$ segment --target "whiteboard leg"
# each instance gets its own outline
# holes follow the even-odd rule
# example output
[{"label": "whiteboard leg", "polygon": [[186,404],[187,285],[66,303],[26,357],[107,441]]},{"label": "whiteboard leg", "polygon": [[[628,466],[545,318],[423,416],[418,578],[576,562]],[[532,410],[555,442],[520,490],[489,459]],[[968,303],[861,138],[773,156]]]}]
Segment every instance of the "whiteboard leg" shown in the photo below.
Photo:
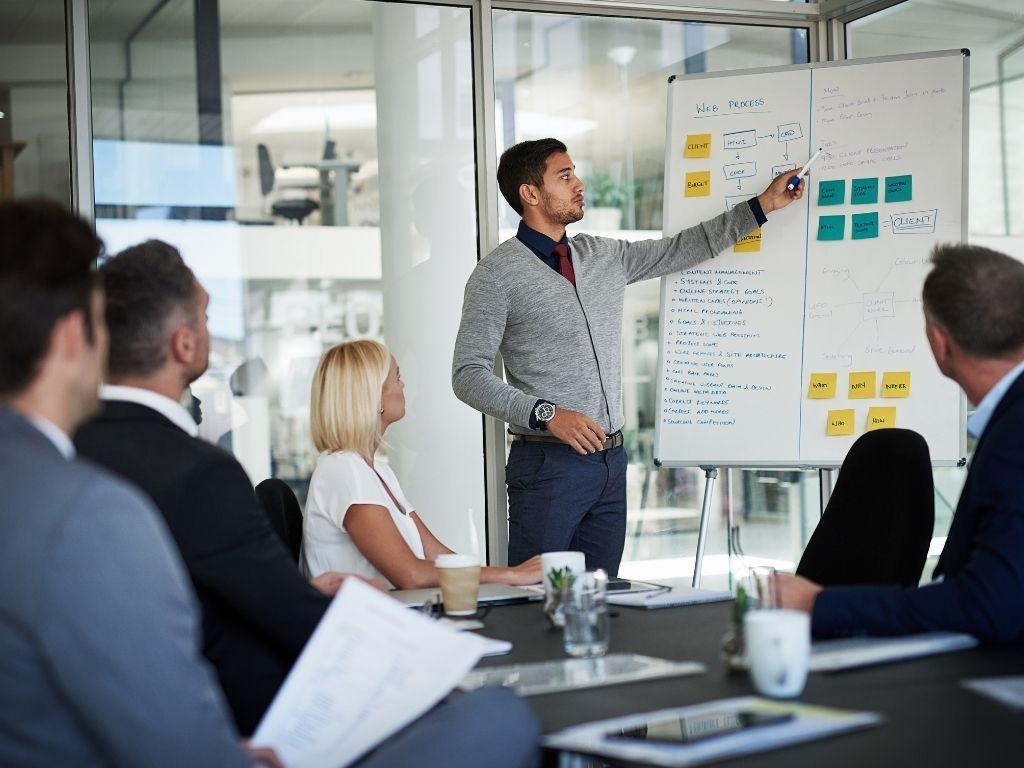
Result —
[{"label": "whiteboard leg", "polygon": [[718,475],[718,469],[711,467],[701,467],[705,470],[706,479],[701,514],[696,555],[692,583],[693,588],[699,588],[701,583],[702,560],[704,556],[715,481]]},{"label": "whiteboard leg", "polygon": [[820,468],[819,473],[820,507],[820,515],[823,515],[831,495],[833,487],[833,470],[825,468]]}]

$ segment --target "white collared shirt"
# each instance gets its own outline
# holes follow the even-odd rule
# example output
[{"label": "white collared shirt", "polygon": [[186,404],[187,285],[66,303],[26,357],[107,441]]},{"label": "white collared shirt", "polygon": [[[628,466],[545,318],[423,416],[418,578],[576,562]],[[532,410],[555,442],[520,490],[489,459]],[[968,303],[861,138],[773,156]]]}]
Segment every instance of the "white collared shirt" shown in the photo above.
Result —
[{"label": "white collared shirt", "polygon": [[70,437],[62,430],[50,421],[41,416],[34,414],[24,414],[27,420],[45,436],[52,443],[65,459],[70,460],[76,457],[76,451]]},{"label": "white collared shirt", "polygon": [[158,412],[192,437],[196,437],[198,433],[198,426],[187,410],[179,403],[154,391],[141,388],[127,386],[105,385],[100,388],[100,397],[104,400],[128,401],[148,407]]},{"label": "white collared shirt", "polygon": [[980,438],[999,403],[1008,390],[1016,380],[1024,371],[1024,362],[1021,362],[1001,379],[985,396],[967,422],[967,433],[976,440]]}]

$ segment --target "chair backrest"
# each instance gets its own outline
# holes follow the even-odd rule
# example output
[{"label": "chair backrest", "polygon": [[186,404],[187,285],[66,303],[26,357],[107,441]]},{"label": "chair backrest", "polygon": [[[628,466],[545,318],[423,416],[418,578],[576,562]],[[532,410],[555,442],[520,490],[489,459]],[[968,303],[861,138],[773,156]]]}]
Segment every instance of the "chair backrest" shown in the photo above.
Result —
[{"label": "chair backrest", "polygon": [[260,186],[261,194],[265,197],[273,190],[275,177],[275,170],[270,155],[268,147],[261,142],[257,147]]},{"label": "chair backrest", "polygon": [[298,564],[302,537],[303,522],[301,509],[293,491],[283,480],[271,478],[260,482],[255,489],[257,496],[267,515],[273,528],[291,554],[294,561]]},{"label": "chair backrest", "polygon": [[831,497],[798,565],[797,574],[823,585],[891,585],[916,586],[920,580],[934,529],[934,489],[929,450],[924,438],[916,432],[902,429],[884,429],[865,433],[853,444],[842,465]]}]

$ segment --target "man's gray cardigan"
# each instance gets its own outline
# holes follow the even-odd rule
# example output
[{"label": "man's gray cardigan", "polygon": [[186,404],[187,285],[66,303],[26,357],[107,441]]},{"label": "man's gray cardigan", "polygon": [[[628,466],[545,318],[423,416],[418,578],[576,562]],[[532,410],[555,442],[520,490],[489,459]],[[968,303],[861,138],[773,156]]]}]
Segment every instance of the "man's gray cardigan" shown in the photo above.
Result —
[{"label": "man's gray cardigan", "polygon": [[[462,318],[455,346],[452,374],[453,389],[458,398],[478,410],[507,422],[514,432],[529,433],[530,416],[538,398],[587,415],[609,433],[622,428],[621,332],[625,287],[629,284],[682,271],[715,256],[759,226],[749,205],[739,205],[724,214],[668,238],[632,242],[581,234],[570,239],[576,289],[514,236],[478,262],[466,286]],[[504,363],[507,382],[493,375],[493,363],[499,350]]]}]

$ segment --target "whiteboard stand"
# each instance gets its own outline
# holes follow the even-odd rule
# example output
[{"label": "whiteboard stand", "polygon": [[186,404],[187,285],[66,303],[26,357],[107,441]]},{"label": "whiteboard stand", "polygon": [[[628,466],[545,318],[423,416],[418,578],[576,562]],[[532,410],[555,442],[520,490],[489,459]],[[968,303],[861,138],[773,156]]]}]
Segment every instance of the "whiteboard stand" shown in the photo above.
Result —
[{"label": "whiteboard stand", "polygon": [[819,468],[819,490],[820,504],[819,517],[823,515],[834,487],[834,481],[833,470],[829,468]]},{"label": "whiteboard stand", "polygon": [[715,482],[718,476],[718,469],[714,467],[702,466],[706,479],[699,527],[697,547],[692,584],[693,588],[699,588],[701,584],[702,561],[704,556]]}]

